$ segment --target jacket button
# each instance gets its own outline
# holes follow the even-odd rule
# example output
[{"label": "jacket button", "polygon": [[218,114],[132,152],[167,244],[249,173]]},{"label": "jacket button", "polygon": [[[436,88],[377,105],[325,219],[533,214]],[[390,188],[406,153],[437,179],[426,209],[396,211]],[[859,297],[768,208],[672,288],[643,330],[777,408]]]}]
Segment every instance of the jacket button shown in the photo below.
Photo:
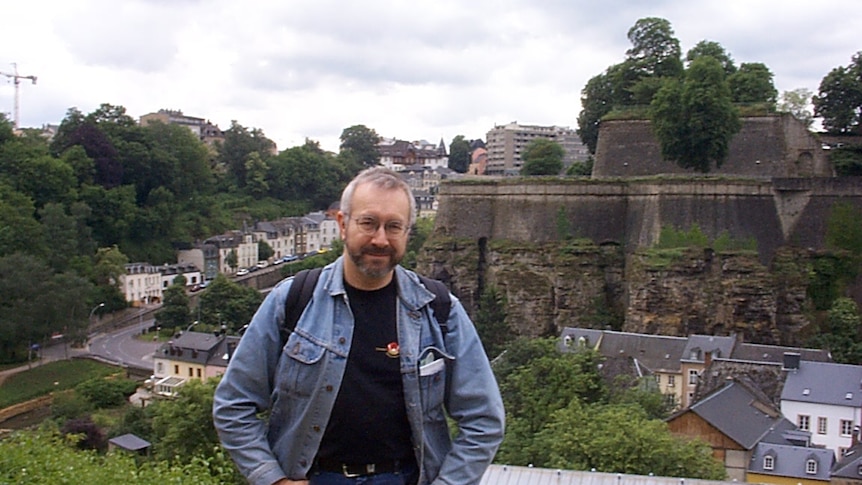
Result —
[{"label": "jacket button", "polygon": [[305,467],[307,465],[307,461],[305,459],[301,459],[299,462],[299,464],[303,467]]},{"label": "jacket button", "polygon": [[331,385],[327,385],[325,388],[327,392],[332,392],[333,390],[333,386]]},{"label": "jacket button", "polygon": [[320,431],[320,426],[316,425],[313,426],[313,431],[318,432]]},{"label": "jacket button", "polygon": [[346,342],[346,338],[344,337],[340,337],[339,339],[339,343],[341,344],[345,344]]}]

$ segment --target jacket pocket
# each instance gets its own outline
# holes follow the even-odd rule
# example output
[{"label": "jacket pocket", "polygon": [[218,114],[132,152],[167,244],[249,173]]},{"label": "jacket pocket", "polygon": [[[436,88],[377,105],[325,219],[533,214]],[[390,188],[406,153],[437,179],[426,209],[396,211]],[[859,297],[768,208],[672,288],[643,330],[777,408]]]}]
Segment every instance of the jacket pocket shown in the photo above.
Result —
[{"label": "jacket pocket", "polygon": [[288,394],[306,397],[310,396],[316,387],[322,372],[326,348],[294,332],[290,336],[284,348],[283,348],[279,374],[283,377],[278,387]]},{"label": "jacket pocket", "polygon": [[433,420],[444,419],[445,415],[443,406],[445,398],[447,368],[451,363],[451,357],[443,355],[440,351],[426,351],[421,354],[425,357],[420,359],[418,373],[423,413],[426,420]]}]

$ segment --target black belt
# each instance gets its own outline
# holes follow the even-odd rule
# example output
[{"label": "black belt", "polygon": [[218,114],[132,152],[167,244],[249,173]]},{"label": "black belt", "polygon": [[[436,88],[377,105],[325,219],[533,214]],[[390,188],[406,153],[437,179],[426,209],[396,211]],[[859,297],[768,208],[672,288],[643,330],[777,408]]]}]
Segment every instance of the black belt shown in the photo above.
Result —
[{"label": "black belt", "polygon": [[329,459],[317,459],[312,470],[336,473],[340,473],[347,477],[355,477],[387,473],[398,473],[406,463],[398,460],[383,461],[375,463],[363,464],[348,464]]}]

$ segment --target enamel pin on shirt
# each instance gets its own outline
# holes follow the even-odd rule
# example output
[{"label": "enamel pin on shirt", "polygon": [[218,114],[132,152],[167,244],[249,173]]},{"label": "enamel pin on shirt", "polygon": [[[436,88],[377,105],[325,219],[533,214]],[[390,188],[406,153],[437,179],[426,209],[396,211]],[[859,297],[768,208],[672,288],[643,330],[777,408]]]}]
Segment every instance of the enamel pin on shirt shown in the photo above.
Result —
[{"label": "enamel pin on shirt", "polygon": [[388,344],[385,348],[378,347],[374,350],[385,352],[388,357],[392,358],[396,358],[400,356],[400,348],[398,342],[393,341]]}]

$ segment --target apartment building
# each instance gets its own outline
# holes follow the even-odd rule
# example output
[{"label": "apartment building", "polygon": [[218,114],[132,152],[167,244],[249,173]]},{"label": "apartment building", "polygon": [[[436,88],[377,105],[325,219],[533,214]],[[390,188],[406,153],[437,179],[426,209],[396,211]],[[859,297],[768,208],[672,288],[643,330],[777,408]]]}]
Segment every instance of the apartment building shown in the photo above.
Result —
[{"label": "apartment building", "polygon": [[568,127],[550,126],[522,125],[515,122],[504,125],[497,125],[491,130],[487,132],[486,148],[487,152],[487,160],[485,168],[485,175],[518,175],[523,164],[522,153],[528,144],[536,139],[548,139],[561,145],[564,151],[563,165],[567,167],[576,162],[581,162],[587,159],[589,153],[574,130]]}]

